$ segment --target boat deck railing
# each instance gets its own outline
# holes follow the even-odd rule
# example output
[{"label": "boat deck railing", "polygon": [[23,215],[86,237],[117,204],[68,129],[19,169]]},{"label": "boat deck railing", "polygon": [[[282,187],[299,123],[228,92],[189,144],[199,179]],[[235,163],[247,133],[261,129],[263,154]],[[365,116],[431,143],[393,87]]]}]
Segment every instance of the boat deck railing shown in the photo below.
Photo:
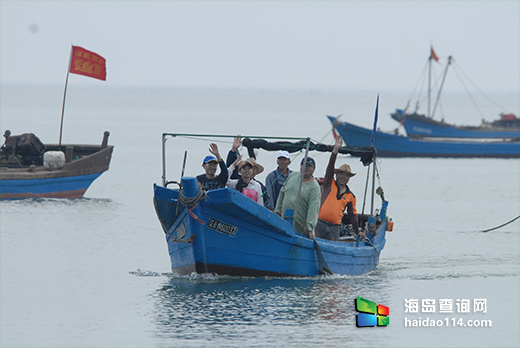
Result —
[{"label": "boat deck railing", "polygon": [[302,138],[304,137],[290,137],[262,136],[240,135],[220,135],[185,133],[163,133],[162,136],[162,185],[166,186],[168,182],[166,175],[166,149],[165,145],[167,140],[170,138],[180,137],[191,138],[222,138],[233,139],[238,136],[242,138],[255,138],[275,140],[305,141],[307,142],[307,153],[308,151],[308,147],[311,141],[310,137]]}]

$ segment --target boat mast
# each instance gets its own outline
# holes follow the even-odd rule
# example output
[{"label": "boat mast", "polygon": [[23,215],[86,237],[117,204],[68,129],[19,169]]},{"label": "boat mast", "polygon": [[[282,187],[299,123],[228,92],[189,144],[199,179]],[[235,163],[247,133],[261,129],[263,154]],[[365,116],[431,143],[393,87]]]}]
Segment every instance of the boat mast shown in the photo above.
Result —
[{"label": "boat mast", "polygon": [[432,55],[431,53],[429,58],[428,65],[428,110],[427,117],[431,118],[430,109],[431,89],[431,73],[432,59]]},{"label": "boat mast", "polygon": [[448,69],[451,63],[452,57],[453,56],[449,56],[448,58],[448,62],[446,67],[439,91],[433,111],[432,115],[432,119],[435,114],[436,109],[439,102],[442,89],[444,84]]},{"label": "boat mast", "polygon": [[58,151],[61,151],[62,133],[63,126],[64,112],[66,96],[68,81],[71,65],[73,49],[73,47],[71,44],[71,49],[69,59],[69,64],[67,74],[63,100],[60,127],[59,142],[58,147]]}]

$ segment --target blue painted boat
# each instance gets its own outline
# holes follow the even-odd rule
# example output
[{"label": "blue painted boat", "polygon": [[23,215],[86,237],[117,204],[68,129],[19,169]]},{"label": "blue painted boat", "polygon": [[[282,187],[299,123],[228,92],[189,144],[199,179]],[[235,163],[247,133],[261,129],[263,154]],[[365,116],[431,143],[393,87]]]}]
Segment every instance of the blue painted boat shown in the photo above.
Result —
[{"label": "blue painted boat", "polygon": [[[408,137],[376,131],[374,146],[377,150],[378,157],[459,157],[470,158],[474,157],[505,158],[520,158],[520,141],[511,139],[500,140],[470,141],[452,140],[412,139]],[[334,117],[328,116],[329,119],[333,126],[342,137],[346,144],[352,146],[365,146],[370,145],[371,130],[357,126],[347,122],[343,122]]]},{"label": "blue painted boat", "polygon": [[[171,264],[172,272],[184,275],[194,273],[213,273],[222,275],[241,276],[310,277],[320,274],[325,265],[334,273],[342,275],[356,275],[363,274],[375,269],[379,261],[380,254],[385,245],[387,222],[386,216],[376,227],[374,217],[359,215],[361,228],[367,228],[368,236],[366,241],[345,238],[339,241],[332,241],[316,238],[314,241],[296,232],[292,224],[284,219],[235,190],[224,188],[206,192],[199,189],[196,178],[183,177],[180,184],[182,191],[166,187],[169,183],[166,179],[163,161],[163,186],[154,184],[154,204],[158,218],[166,235]],[[164,133],[163,135],[163,160],[164,155]],[[293,147],[293,152],[301,148]]]},{"label": "blue painted boat", "polygon": [[[82,197],[93,181],[109,168],[113,147],[107,144],[109,133],[106,131],[101,145],[62,144],[61,146],[51,144],[45,146],[31,133],[12,137],[13,146],[6,146],[8,139],[2,148],[2,161],[0,165],[0,199],[45,197],[46,198],[73,198]],[[61,155],[62,161],[53,162],[52,160],[44,160],[46,154],[56,154]],[[30,143],[24,139],[33,139]]]},{"label": "blue painted boat", "polygon": [[415,113],[409,114],[399,109],[390,116],[395,120],[399,122],[404,126],[407,136],[411,138],[431,137],[436,138],[471,138],[475,139],[484,138],[502,138],[520,139],[520,119],[511,114],[501,114],[500,119],[493,122],[484,122],[479,126],[457,126]]},{"label": "blue painted boat", "polygon": [[[434,119],[435,114],[440,102],[442,91],[449,67],[452,66],[460,71],[457,75],[459,78],[465,75],[456,63],[452,56],[448,56],[446,65],[442,74],[442,81],[432,81],[432,71],[437,64],[433,64],[433,61],[439,62],[439,58],[431,47],[429,56],[427,62],[428,69],[423,70],[424,75],[428,71],[428,79],[421,76],[420,80],[428,83],[427,90],[427,110],[426,115],[417,113],[424,99],[419,95],[417,97],[416,110],[412,112],[406,112],[412,100],[409,100],[405,109],[398,109],[390,116],[395,120],[405,127],[406,133],[409,138],[458,138],[483,139],[487,138],[506,139],[513,139],[517,141],[520,139],[520,119],[511,113],[507,114],[501,113],[499,119],[492,122],[488,122],[483,119],[481,126],[458,126],[444,122],[444,118],[440,121]],[[434,86],[439,86],[438,92],[432,109],[432,95]],[[487,99],[490,100],[489,96],[483,96]],[[467,85],[462,80],[462,84]],[[475,104],[474,98],[471,98]]]}]

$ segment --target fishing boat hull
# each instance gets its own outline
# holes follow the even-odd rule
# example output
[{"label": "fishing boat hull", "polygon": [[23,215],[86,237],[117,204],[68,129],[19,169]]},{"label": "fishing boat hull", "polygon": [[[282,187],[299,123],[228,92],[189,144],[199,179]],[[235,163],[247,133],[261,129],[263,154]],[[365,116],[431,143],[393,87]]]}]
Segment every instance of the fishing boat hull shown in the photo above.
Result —
[{"label": "fishing boat hull", "polygon": [[[179,274],[204,273],[238,276],[311,277],[318,274],[324,261],[334,273],[344,275],[360,275],[375,269],[379,261],[379,255],[385,244],[386,238],[386,220],[377,229],[377,233],[368,235],[373,245],[366,242],[359,243],[316,239],[323,256],[322,260],[313,241],[294,231],[292,224],[235,190],[225,188],[207,192],[207,196],[194,207],[189,209],[179,202],[179,191],[154,184],[154,203],[157,214],[166,236],[172,271]],[[190,185],[196,185],[196,178],[183,178],[183,193],[189,192]],[[194,193],[198,188],[191,188]]]},{"label": "fishing boat hull", "polygon": [[[469,138],[473,139],[488,138],[505,138],[520,139],[520,128],[516,125],[512,124],[508,127],[500,126],[496,126],[491,123],[486,123],[480,126],[457,126],[434,120],[423,115],[415,114],[406,114],[400,109],[390,115],[395,120],[403,125],[409,138],[427,137],[442,138]],[[507,125],[507,122],[502,122],[503,125]]]},{"label": "fishing boat hull", "polygon": [[[79,145],[62,145],[63,147],[73,149],[73,159],[62,166],[55,168],[49,168],[42,165],[36,165],[16,167],[17,166],[0,166],[0,199],[17,198],[36,198],[40,197],[51,198],[73,198],[82,197],[94,180],[98,178],[102,173],[109,169],[113,146]],[[46,149],[57,150],[58,145],[48,145]]]},{"label": "fishing boat hull", "polygon": [[[475,157],[504,158],[520,158],[520,142],[509,139],[501,141],[471,141],[411,139],[407,137],[376,131],[374,142],[374,147],[377,148],[377,155],[380,157],[448,157],[471,158]],[[342,122],[333,117],[328,116],[330,121],[343,138],[346,145],[359,147],[370,145],[371,134],[371,130],[354,125],[347,122]]]}]

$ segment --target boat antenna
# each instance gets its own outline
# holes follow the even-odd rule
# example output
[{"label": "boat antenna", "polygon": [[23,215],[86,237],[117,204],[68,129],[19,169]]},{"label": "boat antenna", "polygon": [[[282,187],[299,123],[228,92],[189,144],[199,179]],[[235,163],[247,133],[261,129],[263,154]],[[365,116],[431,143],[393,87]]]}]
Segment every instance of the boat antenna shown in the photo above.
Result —
[{"label": "boat antenna", "polygon": [[[365,189],[365,193],[364,197],[362,213],[364,213],[365,202],[366,200],[366,195],[368,187],[368,182],[370,170],[370,165],[373,165],[372,189],[371,202],[371,215],[373,215],[374,209],[375,187],[376,164],[375,158],[374,157],[372,163],[368,166],[367,171],[367,179]],[[378,93],[377,97],[373,129],[371,137],[371,148],[374,148],[374,141],[377,127],[378,115],[379,95]]]},{"label": "boat antenna", "polygon": [[373,149],[374,145],[374,141],[377,127],[378,115],[379,93],[377,96],[377,97],[375,113],[373,128],[373,130],[371,136],[371,146]]},{"label": "boat antenna", "polygon": [[[373,215],[374,211],[375,186],[376,164],[375,157],[372,163],[373,167],[372,184],[371,206],[371,215]],[[377,127],[378,115],[379,95],[378,93],[377,97],[375,113],[374,120],[374,125],[372,134],[371,139],[371,147],[374,148],[374,141]]]}]

